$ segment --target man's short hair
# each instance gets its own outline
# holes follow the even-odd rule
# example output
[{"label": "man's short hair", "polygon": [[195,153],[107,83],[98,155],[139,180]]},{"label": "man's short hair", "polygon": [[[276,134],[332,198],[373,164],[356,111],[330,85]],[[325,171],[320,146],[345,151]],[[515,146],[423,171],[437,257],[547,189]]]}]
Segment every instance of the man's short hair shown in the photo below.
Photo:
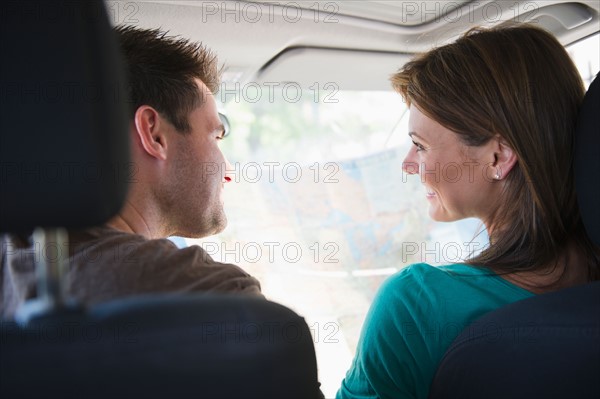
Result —
[{"label": "man's short hair", "polygon": [[158,29],[143,29],[131,26],[119,26],[114,28],[125,60],[129,80],[128,93],[131,106],[132,118],[139,106],[148,105],[153,107],[182,133],[190,132],[188,117],[189,113],[203,102],[203,94],[199,89],[194,79],[200,79],[213,94],[217,93],[220,82],[220,72],[216,55],[200,43],[194,43],[180,37],[170,36]]}]

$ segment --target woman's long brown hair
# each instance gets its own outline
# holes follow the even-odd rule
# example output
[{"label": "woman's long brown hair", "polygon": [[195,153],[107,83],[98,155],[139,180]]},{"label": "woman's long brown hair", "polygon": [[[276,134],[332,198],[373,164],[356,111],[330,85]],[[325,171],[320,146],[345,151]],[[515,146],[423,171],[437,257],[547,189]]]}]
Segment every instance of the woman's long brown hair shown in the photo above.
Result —
[{"label": "woman's long brown hair", "polygon": [[550,33],[533,25],[521,24],[488,29],[476,28],[469,31],[455,42],[424,53],[402,67],[391,79],[393,86],[409,104],[414,103],[428,116],[457,134],[464,144],[471,146],[483,145],[496,135],[503,137],[518,157],[517,165],[508,173],[503,193],[497,200],[496,210],[491,222],[495,227],[491,234],[489,247],[466,263],[489,267],[497,273],[540,270],[558,262],[561,256],[567,254],[567,245],[574,245],[586,260],[590,280],[600,279],[600,258],[598,250],[585,234],[576,199],[573,170],[574,136],[578,110],[586,91],[578,71],[564,48]]}]

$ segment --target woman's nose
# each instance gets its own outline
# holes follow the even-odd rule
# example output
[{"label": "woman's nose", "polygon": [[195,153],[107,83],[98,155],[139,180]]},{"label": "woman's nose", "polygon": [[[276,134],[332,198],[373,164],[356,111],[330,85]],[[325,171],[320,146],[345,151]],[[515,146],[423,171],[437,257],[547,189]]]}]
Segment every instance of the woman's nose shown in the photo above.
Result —
[{"label": "woman's nose", "polygon": [[418,174],[419,172],[419,164],[413,158],[413,149],[411,149],[406,156],[402,164],[402,169],[405,173],[410,174]]}]

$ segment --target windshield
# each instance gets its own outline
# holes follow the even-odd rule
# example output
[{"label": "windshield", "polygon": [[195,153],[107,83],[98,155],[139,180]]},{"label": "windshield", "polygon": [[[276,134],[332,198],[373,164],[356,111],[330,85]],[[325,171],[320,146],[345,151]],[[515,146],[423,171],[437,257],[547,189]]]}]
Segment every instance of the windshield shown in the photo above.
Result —
[{"label": "windshield", "polygon": [[402,162],[411,142],[407,134],[408,111],[400,96],[392,91],[341,91],[333,83],[316,90],[302,90],[292,85],[272,90],[253,84],[246,87],[239,85],[235,91],[222,90],[217,97],[230,120],[232,133],[222,142],[222,149],[232,165],[232,183],[225,186],[225,207],[230,223],[224,233],[201,240],[187,240],[201,246],[218,261],[238,264],[260,280],[266,297],[290,307],[306,318],[314,337],[323,391],[327,397],[334,396],[354,353],[364,318],[375,292],[385,278],[411,263],[424,262],[435,264],[458,262],[485,245],[485,234],[477,234],[481,224],[473,219],[450,224],[432,222],[428,216],[424,190],[417,176],[409,176],[402,172]]}]

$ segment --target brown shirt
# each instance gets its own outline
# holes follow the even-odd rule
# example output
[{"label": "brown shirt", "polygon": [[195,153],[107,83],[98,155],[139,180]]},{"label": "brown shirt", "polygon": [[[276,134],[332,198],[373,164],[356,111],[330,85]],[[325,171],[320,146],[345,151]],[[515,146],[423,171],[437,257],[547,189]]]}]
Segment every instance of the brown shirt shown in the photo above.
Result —
[{"label": "brown shirt", "polygon": [[[87,230],[69,233],[70,247],[70,262],[66,286],[68,295],[82,303],[89,305],[117,298],[138,294],[176,292],[212,292],[239,293],[261,296],[260,282],[237,266],[216,262],[199,245],[178,250],[175,244],[166,239],[148,240],[142,236],[123,232],[107,227],[95,227]],[[3,317],[11,317],[20,304],[36,295],[36,287],[32,248],[17,248],[11,240],[6,236],[0,249],[0,312]]]}]

